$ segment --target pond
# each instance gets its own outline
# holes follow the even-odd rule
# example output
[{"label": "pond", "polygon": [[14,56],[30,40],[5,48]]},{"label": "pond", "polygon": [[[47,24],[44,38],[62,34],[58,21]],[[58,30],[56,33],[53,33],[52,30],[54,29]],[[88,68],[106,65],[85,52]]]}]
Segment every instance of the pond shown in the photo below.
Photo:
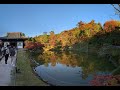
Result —
[{"label": "pond", "polygon": [[38,55],[33,55],[35,60],[39,65],[35,67],[34,68],[35,73],[37,73],[39,77],[43,79],[42,80],[52,85],[59,86],[91,86],[91,80],[93,80],[96,76],[101,75],[110,75],[111,73],[115,68],[112,63],[110,63],[107,59],[103,58],[101,58],[95,54],[88,53],[84,53],[62,52],[59,53],[55,52],[45,52],[45,53]]}]

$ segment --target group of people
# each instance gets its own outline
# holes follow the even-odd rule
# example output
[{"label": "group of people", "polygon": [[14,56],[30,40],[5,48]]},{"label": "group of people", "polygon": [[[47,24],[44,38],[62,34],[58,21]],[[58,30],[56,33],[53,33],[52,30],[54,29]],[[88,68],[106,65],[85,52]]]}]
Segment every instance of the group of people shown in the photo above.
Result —
[{"label": "group of people", "polygon": [[1,49],[2,54],[2,58],[5,57],[5,64],[7,64],[8,58],[10,55],[11,59],[11,64],[14,66],[13,62],[15,54],[16,54],[15,49],[16,48],[12,45],[6,45],[8,46],[3,46]]}]

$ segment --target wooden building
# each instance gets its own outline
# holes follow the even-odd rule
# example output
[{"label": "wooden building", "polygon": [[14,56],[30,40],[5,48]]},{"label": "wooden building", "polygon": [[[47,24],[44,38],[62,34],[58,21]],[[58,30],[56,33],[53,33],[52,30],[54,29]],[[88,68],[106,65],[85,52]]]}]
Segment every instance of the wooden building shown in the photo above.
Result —
[{"label": "wooden building", "polygon": [[20,32],[10,32],[8,33],[7,34],[7,35],[3,37],[0,37],[1,42],[2,40],[2,45],[7,46],[8,45],[12,45],[18,48],[24,48],[24,44],[25,46],[24,41],[28,39],[29,38],[25,37],[24,33]]}]

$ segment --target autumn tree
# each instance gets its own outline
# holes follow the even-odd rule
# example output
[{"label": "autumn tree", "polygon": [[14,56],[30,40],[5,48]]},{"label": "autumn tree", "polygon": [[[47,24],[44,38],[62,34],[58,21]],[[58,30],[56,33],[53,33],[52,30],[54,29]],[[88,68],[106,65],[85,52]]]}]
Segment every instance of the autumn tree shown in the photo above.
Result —
[{"label": "autumn tree", "polygon": [[80,21],[80,23],[79,21],[77,25],[79,29],[81,27],[85,24],[83,21]]},{"label": "autumn tree", "polygon": [[49,40],[49,36],[46,34],[45,33],[42,37],[43,40],[41,41],[45,44],[46,42],[47,44]]},{"label": "autumn tree", "polygon": [[36,49],[42,50],[44,46],[44,45],[38,42],[34,42],[27,40],[25,42],[25,48],[29,50],[38,50]]},{"label": "autumn tree", "polygon": [[56,44],[56,40],[58,40],[56,38],[56,34],[55,36],[54,31],[51,31],[50,34],[49,39],[49,43],[53,48]]},{"label": "autumn tree", "polygon": [[36,37],[35,38],[36,41],[41,43],[44,44],[48,43],[49,41],[49,35],[48,35],[44,33],[43,35],[40,35]]},{"label": "autumn tree", "polygon": [[107,20],[104,24],[104,28],[105,32],[110,32],[114,30],[115,30],[116,27],[120,27],[120,21],[112,20],[108,21]]},{"label": "autumn tree", "polygon": [[102,29],[102,27],[100,23],[95,23],[95,21],[93,19],[91,22],[87,23],[83,23],[82,21],[78,22],[78,27],[80,31],[80,35],[84,36],[82,35],[84,35],[85,38],[85,36],[90,37],[94,35]]}]

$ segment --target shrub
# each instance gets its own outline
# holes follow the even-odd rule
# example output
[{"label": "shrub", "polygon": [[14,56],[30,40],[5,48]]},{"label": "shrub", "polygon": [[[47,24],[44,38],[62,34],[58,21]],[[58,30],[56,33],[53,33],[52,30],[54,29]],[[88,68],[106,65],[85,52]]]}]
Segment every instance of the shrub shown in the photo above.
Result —
[{"label": "shrub", "polygon": [[43,49],[44,45],[38,42],[26,41],[25,42],[25,48],[29,50],[30,50]]}]

